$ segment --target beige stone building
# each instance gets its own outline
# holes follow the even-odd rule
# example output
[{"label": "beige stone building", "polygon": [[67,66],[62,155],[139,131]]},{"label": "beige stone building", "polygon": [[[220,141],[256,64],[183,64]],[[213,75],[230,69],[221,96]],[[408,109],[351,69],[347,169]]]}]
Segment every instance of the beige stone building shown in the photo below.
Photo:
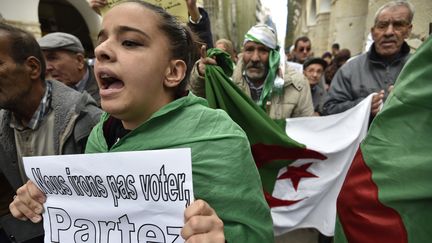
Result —
[{"label": "beige stone building", "polygon": [[[364,49],[368,35],[373,24],[375,14],[378,8],[389,0],[294,0],[298,9],[297,14],[294,18],[297,22],[294,28],[294,39],[299,36],[306,35],[311,39],[313,52],[317,56],[330,49],[333,43],[339,43],[341,47],[350,49],[352,54],[356,54],[361,53]],[[413,30],[408,42],[413,49],[416,49],[429,34],[432,21],[432,0],[410,0],[415,8],[415,14],[413,22]]]},{"label": "beige stone building", "polygon": [[[306,35],[311,38],[315,55],[320,55],[325,51],[330,50],[331,45],[336,42],[340,44],[342,48],[349,48],[353,55],[362,52],[377,9],[389,0],[288,0],[289,12],[286,46],[290,45],[297,36]],[[71,33],[79,37],[87,51],[87,56],[92,57],[96,35],[99,29],[101,18],[89,6],[87,0],[0,0],[0,13],[5,21],[30,31],[37,37],[49,32],[60,31]],[[199,4],[203,5],[209,13],[212,26],[214,40],[225,38],[232,40],[239,51],[245,34],[250,27],[257,23],[257,12],[261,5],[260,0],[198,0]],[[409,41],[410,45],[415,49],[429,34],[432,21],[432,0],[411,0],[416,10],[413,26],[413,31]]]},{"label": "beige stone building", "polygon": [[209,14],[213,33],[214,40],[225,38],[231,40],[238,51],[240,48],[244,39],[244,35],[251,27],[257,23],[256,13],[259,6],[259,1],[253,0],[234,1],[232,0],[204,0],[203,5]]},{"label": "beige stone building", "polygon": [[94,42],[99,29],[101,19],[89,6],[87,0],[0,0],[0,12],[5,22],[15,25],[33,33],[37,38],[46,33],[58,31],[67,32],[76,35],[82,42],[87,52],[87,56],[93,56]]},{"label": "beige stone building", "polygon": [[[17,26],[34,33],[37,38],[47,33],[58,31],[67,32],[78,36],[87,51],[87,55],[92,58],[95,41],[101,20],[100,16],[95,13],[89,6],[87,0],[0,0],[0,13],[4,20],[9,23]],[[239,47],[247,30],[256,23],[256,18],[257,0],[234,1],[230,0],[198,0],[198,4],[204,6],[210,15],[214,37],[215,40],[222,38],[226,38],[234,41],[236,47]]]}]

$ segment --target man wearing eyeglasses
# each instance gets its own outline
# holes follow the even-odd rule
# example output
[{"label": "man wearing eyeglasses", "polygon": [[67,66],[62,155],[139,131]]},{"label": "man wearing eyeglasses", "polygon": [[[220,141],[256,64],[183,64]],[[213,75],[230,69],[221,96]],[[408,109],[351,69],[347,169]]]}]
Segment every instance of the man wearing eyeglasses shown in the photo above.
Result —
[{"label": "man wearing eyeglasses", "polygon": [[293,53],[294,53],[293,63],[294,62],[302,64],[309,58],[312,57],[311,44],[311,43],[310,39],[306,36],[301,36],[295,40]]},{"label": "man wearing eyeglasses", "polygon": [[379,8],[375,16],[374,26],[371,28],[371,32],[373,43],[368,52],[359,56],[342,66],[333,79],[327,98],[323,106],[323,114],[328,115],[342,112],[354,106],[370,94],[376,92],[372,100],[371,115],[375,116],[379,110],[380,106],[385,100],[392,88],[399,74],[409,57],[410,49],[405,40],[410,35],[412,28],[412,21],[414,14],[414,9],[412,4],[406,1],[402,1],[398,0],[387,3]]}]

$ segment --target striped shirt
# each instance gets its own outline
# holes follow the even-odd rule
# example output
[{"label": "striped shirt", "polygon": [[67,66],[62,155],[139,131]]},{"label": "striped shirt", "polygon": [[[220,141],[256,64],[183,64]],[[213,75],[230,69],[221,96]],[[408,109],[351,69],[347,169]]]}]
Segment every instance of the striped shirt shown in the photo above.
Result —
[{"label": "striped shirt", "polygon": [[23,130],[28,128],[34,130],[38,128],[40,124],[49,112],[52,98],[52,84],[48,82],[45,81],[46,87],[45,92],[43,98],[42,98],[37,110],[34,113],[31,119],[27,125],[24,125],[13,116],[12,116],[10,124],[10,127],[19,130]]}]

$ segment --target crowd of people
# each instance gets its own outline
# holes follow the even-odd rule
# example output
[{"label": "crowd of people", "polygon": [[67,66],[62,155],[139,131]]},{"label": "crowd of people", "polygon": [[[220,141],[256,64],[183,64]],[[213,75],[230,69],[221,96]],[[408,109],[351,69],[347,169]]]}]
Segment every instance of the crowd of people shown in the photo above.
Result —
[{"label": "crowd of people", "polygon": [[[274,238],[270,211],[261,189],[261,182],[245,133],[224,111],[211,109],[206,106],[205,83],[206,65],[218,65],[217,59],[206,55],[206,50],[213,47],[221,49],[230,56],[234,64],[231,81],[273,119],[331,115],[349,109],[374,92],[370,114],[374,117],[391,91],[399,73],[410,56],[410,50],[405,40],[411,35],[414,7],[407,1],[392,1],[382,6],[377,12],[370,31],[374,42],[367,52],[353,57],[348,49],[342,49],[336,42],[330,51],[316,57],[312,51],[312,42],[306,35],[297,38],[291,48],[286,48],[286,57],[280,55],[275,30],[264,24],[253,25],[245,35],[241,52],[237,53],[232,42],[227,39],[213,40],[208,14],[203,8],[198,8],[195,0],[188,0],[189,24],[185,26],[163,9],[142,1],[127,1],[114,6],[104,15],[95,50],[94,66],[87,63],[83,46],[77,37],[69,33],[55,32],[36,40],[31,34],[5,23],[0,23],[0,164],[0,242],[19,242],[32,243],[43,242],[44,234],[41,215],[46,196],[25,176],[22,157],[32,156],[94,153],[188,147],[192,148],[192,167],[195,198],[200,198],[186,208],[182,236],[188,242],[331,242],[331,238],[323,237],[316,229],[301,229]],[[171,136],[172,142],[154,143],[142,142],[160,136]],[[108,3],[102,0],[92,0],[89,5],[97,11]],[[281,61],[286,63],[283,73],[280,68]],[[231,151],[217,151],[230,146]]]}]

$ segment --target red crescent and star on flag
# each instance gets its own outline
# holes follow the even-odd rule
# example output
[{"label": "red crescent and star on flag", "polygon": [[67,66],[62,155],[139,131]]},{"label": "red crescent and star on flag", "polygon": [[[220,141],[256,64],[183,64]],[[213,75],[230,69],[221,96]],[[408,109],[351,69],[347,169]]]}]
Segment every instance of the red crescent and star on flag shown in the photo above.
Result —
[{"label": "red crescent and star on flag", "polygon": [[[286,160],[290,162],[300,159],[313,159],[324,160],[328,158],[326,156],[316,151],[305,148],[294,147],[286,147],[279,145],[268,145],[259,143],[251,146],[252,151],[258,170],[262,169],[267,166],[272,165],[272,169],[276,171],[286,166],[288,170],[278,177],[277,173],[273,175],[267,180],[271,180],[270,184],[274,186],[276,180],[286,179],[290,179],[296,192],[302,178],[318,178],[318,176],[306,170],[314,163],[307,163],[297,167],[291,166],[287,166],[286,163],[271,163],[277,161]],[[289,206],[303,200],[304,199],[294,200],[286,200],[273,197],[271,193],[264,189],[265,197],[270,207]]]}]

